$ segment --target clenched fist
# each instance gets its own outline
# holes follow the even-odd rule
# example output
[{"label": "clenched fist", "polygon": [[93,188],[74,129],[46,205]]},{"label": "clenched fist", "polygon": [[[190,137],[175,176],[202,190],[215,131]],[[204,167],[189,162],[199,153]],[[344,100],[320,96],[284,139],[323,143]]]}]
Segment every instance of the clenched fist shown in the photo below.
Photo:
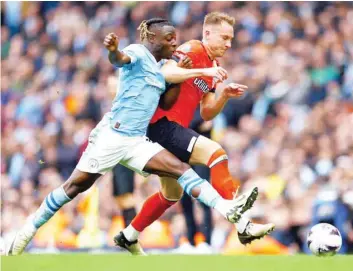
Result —
[{"label": "clenched fist", "polygon": [[105,38],[103,43],[106,48],[111,52],[115,52],[118,48],[119,43],[119,39],[117,35],[114,33],[109,33]]}]

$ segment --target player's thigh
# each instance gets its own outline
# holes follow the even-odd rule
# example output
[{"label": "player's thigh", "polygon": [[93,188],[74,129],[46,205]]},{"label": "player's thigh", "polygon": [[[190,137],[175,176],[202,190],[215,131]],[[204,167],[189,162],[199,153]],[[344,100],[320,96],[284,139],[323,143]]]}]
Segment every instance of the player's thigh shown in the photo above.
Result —
[{"label": "player's thigh", "polygon": [[183,162],[189,163],[190,158],[193,151],[194,145],[200,135],[192,129],[186,128],[182,126],[177,123],[168,121],[165,117],[154,124],[151,124],[148,129],[148,136],[152,141],[157,142]]},{"label": "player's thigh", "polygon": [[221,148],[222,148],[220,144],[210,139],[200,135],[196,141],[193,149],[189,163],[193,165],[207,165],[208,162],[215,151]]},{"label": "player's thigh", "polygon": [[130,168],[136,172],[146,177],[150,174],[156,174],[160,176],[167,176],[171,177],[178,178],[190,167],[182,162],[172,154],[166,150],[159,144],[153,142],[146,137],[141,137],[134,142],[128,150],[127,154],[121,162],[124,165]]},{"label": "player's thigh", "polygon": [[130,169],[120,164],[117,164],[113,169],[113,196],[117,197],[128,194],[132,194],[134,191],[134,178],[135,172]]},{"label": "player's thigh", "polygon": [[188,164],[184,163],[178,159],[178,158],[168,151],[164,149],[163,150],[151,158],[146,165],[144,170],[151,173],[155,174],[161,177],[170,177],[178,179],[180,177],[191,167]]},{"label": "player's thigh", "polygon": [[160,178],[161,186],[161,191],[164,197],[168,200],[172,201],[176,201],[180,199],[183,195],[183,190],[181,186],[179,184],[177,180],[178,179],[167,177],[162,177]]},{"label": "player's thigh", "polygon": [[76,167],[80,171],[94,174],[98,173],[103,175],[110,170],[119,163],[121,159],[125,156],[127,147],[126,146],[126,138],[120,135],[110,127],[109,121],[105,116],[101,121],[91,133],[89,137],[89,141],[88,145],[82,155]]}]

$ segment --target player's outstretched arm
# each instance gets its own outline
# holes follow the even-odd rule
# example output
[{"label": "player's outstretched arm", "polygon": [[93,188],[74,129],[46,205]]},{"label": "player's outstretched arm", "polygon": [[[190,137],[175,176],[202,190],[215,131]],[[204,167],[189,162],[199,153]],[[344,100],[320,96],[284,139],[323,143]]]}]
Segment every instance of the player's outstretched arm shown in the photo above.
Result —
[{"label": "player's outstretched arm", "polygon": [[108,58],[109,58],[110,63],[116,66],[121,67],[126,64],[128,64],[131,62],[131,58],[127,55],[123,53],[118,50],[119,40],[118,36],[113,33],[109,33],[105,38],[103,43],[109,52]]},{"label": "player's outstretched arm", "polygon": [[221,81],[225,80],[227,77],[227,71],[220,67],[207,68],[203,69],[187,69],[181,68],[177,66],[177,62],[173,60],[169,60],[161,69],[162,74],[164,75],[165,79],[168,83],[172,83],[175,84],[183,82],[186,80],[191,78],[205,76],[210,77],[214,77]]},{"label": "player's outstretched arm", "polygon": [[202,98],[200,108],[200,113],[203,119],[207,121],[211,120],[217,116],[223,109],[225,105],[230,98],[234,98],[241,97],[244,93],[247,88],[247,86],[234,83],[231,83],[225,86],[223,85],[219,85],[220,93],[217,97],[215,93],[208,93]]}]

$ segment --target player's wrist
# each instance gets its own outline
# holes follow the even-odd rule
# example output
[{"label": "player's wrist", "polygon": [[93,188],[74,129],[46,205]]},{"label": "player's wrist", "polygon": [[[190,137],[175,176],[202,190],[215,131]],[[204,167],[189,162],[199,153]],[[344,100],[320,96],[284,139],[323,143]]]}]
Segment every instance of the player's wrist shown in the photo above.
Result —
[{"label": "player's wrist", "polygon": [[224,101],[228,101],[229,97],[226,91],[224,90],[222,91],[221,92],[219,98],[219,99]]},{"label": "player's wrist", "polygon": [[110,50],[110,52],[116,54],[117,55],[121,55],[122,54],[121,50],[120,52],[117,45],[114,49]]}]

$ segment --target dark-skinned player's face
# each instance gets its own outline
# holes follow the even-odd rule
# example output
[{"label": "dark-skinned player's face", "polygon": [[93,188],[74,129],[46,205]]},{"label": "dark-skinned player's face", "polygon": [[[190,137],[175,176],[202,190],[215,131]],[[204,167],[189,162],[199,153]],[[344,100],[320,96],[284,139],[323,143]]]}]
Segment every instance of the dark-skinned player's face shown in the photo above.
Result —
[{"label": "dark-skinned player's face", "polygon": [[163,26],[157,27],[153,27],[152,32],[156,33],[155,34],[152,39],[151,41],[154,45],[156,50],[160,56],[162,58],[167,59],[171,58],[177,47],[176,38],[176,32],[174,27],[169,25],[165,25]]}]

